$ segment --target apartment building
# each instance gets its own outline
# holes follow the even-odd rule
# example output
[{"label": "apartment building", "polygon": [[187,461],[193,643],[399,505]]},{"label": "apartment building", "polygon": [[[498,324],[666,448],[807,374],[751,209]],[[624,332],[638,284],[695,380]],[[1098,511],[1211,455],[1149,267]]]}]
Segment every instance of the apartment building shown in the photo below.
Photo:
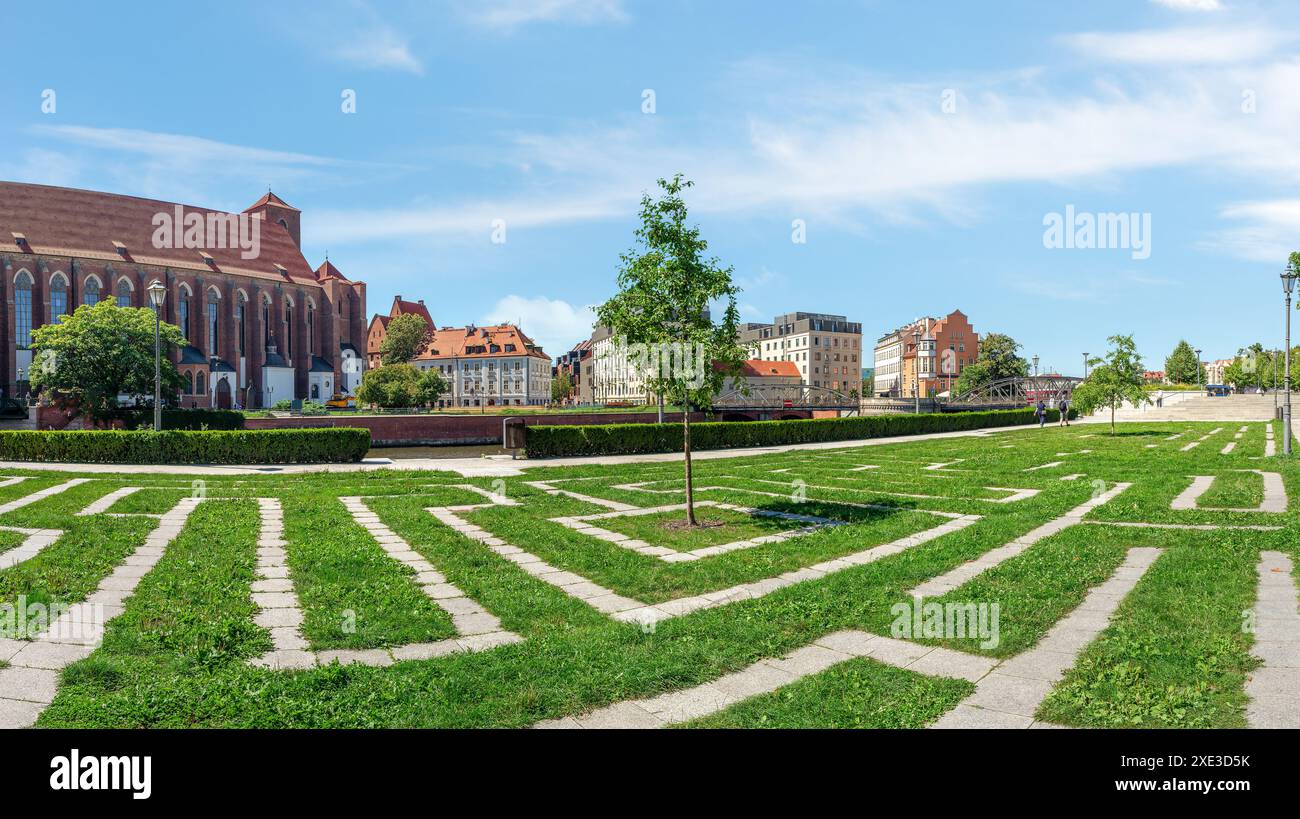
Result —
[{"label": "apartment building", "polygon": [[410,363],[423,370],[437,369],[452,389],[439,401],[442,407],[541,406],[550,402],[552,372],[549,356],[515,325],[503,324],[480,327],[472,325],[458,328],[449,327],[436,330],[428,348]]},{"label": "apartment building", "polygon": [[763,361],[785,361],[794,363],[804,384],[835,390],[844,394],[861,395],[862,346],[861,323],[848,321],[844,315],[792,312],[776,317],[772,323],[746,323],[741,330],[740,338],[752,359]]},{"label": "apartment building", "polygon": [[874,394],[878,397],[924,397],[949,392],[964,368],[975,361],[978,355],[979,337],[963,312],[955,310],[943,318],[921,317],[886,334],[877,341],[874,349],[875,367]]}]

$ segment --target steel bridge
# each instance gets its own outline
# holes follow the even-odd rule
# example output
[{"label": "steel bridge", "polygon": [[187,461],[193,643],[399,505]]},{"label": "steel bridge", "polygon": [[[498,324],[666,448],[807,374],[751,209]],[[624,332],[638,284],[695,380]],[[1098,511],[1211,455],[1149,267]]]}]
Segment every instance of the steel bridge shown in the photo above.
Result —
[{"label": "steel bridge", "polygon": [[811,417],[813,411],[837,411],[841,414],[858,414],[860,407],[858,400],[832,389],[801,384],[793,385],[761,385],[731,390],[717,396],[712,403],[712,410],[725,418],[729,416],[738,420],[744,417],[755,420]]},{"label": "steel bridge", "polygon": [[998,379],[952,397],[947,402],[949,407],[968,406],[983,408],[1004,407],[1013,408],[1034,405],[1040,400],[1051,406],[1062,398],[1068,398],[1082,379],[1077,377],[1054,375],[1041,375]]}]

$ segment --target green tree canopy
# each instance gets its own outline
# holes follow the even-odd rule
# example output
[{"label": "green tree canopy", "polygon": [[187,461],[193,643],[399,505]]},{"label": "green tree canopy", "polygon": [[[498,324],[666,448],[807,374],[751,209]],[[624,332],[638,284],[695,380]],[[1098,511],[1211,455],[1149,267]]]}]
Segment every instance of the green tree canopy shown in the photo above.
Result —
[{"label": "green tree canopy", "polygon": [[551,387],[551,400],[555,403],[559,403],[568,397],[572,393],[573,387],[569,374],[567,370],[561,369],[556,377],[552,380]]},{"label": "green tree canopy", "polygon": [[[618,342],[627,344],[633,366],[640,369],[649,390],[683,407],[683,446],[688,524],[695,525],[691,463],[689,409],[709,406],[728,376],[743,390],[743,378],[739,373],[746,352],[739,342],[739,315],[735,301],[740,289],[732,282],[732,267],[725,267],[715,258],[706,258],[707,245],[697,226],[687,225],[688,211],[681,192],[693,185],[679,174],[670,180],[658,179],[661,192],[657,199],[642,195],[639,227],[635,233],[638,246],[622,255],[618,279],[619,292],[597,309],[598,322],[610,328]],[[724,306],[720,322],[711,320],[710,305],[721,302]]]},{"label": "green tree canopy", "polygon": [[385,365],[408,363],[423,351],[432,338],[433,329],[421,316],[414,314],[402,314],[389,321],[384,339],[380,347],[381,362]]},{"label": "green tree canopy", "polygon": [[1166,378],[1173,384],[1190,384],[1203,383],[1204,371],[1191,345],[1185,340],[1180,340],[1173,351],[1165,361]]},{"label": "green tree canopy", "polygon": [[1117,335],[1108,338],[1111,348],[1104,358],[1095,358],[1089,361],[1091,369],[1088,378],[1074,389],[1071,399],[1073,406],[1082,414],[1090,414],[1104,407],[1109,407],[1111,411],[1111,435],[1115,433],[1115,411],[1125,400],[1135,406],[1151,403],[1144,386],[1144,366],[1131,336]]},{"label": "green tree canopy", "polygon": [[[95,421],[107,420],[120,405],[121,398],[153,405],[155,313],[149,308],[119,308],[109,299],[92,306],[82,305],[57,324],[47,324],[32,331],[33,360],[30,381],[60,406],[79,408]],[[182,380],[168,357],[172,350],[185,344],[180,328],[164,323],[159,327],[162,357],[160,367],[161,394],[164,402],[174,401]]]},{"label": "green tree canopy", "polygon": [[417,381],[417,398],[421,404],[430,405],[436,404],[439,398],[449,391],[449,384],[436,369],[431,368],[421,372]]},{"label": "green tree canopy", "polygon": [[978,353],[975,361],[964,367],[952,391],[954,395],[959,395],[998,379],[1027,376],[1029,372],[1029,363],[1017,353],[1022,346],[1009,335],[1000,333],[989,333],[980,340]]},{"label": "green tree canopy", "polygon": [[421,383],[421,373],[415,366],[408,364],[392,364],[381,366],[367,371],[357,392],[358,401],[384,408],[396,408],[415,407],[422,403]]}]

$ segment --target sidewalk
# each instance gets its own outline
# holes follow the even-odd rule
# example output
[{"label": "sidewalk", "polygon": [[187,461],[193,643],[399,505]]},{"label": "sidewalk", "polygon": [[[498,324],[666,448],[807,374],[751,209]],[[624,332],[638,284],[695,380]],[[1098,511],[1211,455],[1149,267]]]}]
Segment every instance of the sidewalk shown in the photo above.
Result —
[{"label": "sidewalk", "polygon": [[[673,462],[682,459],[682,452],[648,454],[577,457],[536,460],[513,460],[508,457],[437,459],[368,459],[356,464],[254,465],[244,466],[39,463],[0,461],[0,470],[29,470],[71,472],[90,474],[181,474],[199,477],[227,475],[337,473],[390,469],[456,472],[464,477],[507,477],[524,475],[524,469],[594,465]],[[884,445],[907,442],[988,435],[1005,431],[1036,429],[1038,424],[1027,424],[974,430],[778,446],[698,451],[691,454],[694,461],[780,453],[801,450],[820,450]]]}]

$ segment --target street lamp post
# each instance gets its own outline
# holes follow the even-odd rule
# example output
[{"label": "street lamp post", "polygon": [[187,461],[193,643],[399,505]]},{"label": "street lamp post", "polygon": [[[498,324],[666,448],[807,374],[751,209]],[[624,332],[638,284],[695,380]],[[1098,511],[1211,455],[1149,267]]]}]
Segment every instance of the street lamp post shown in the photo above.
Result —
[{"label": "street lamp post", "polygon": [[1195,349],[1194,352],[1196,356],[1196,361],[1197,379],[1198,391],[1202,385],[1202,363],[1201,361],[1202,349]]},{"label": "street lamp post", "polygon": [[1033,366],[1034,370],[1034,376],[1037,377],[1038,375],[1038,368],[1040,359],[1038,355],[1034,355],[1032,359]]},{"label": "street lamp post", "polygon": [[919,415],[920,410],[919,395],[919,373],[920,357],[919,340],[921,335],[919,330],[912,331],[912,337],[914,345],[914,387],[915,413]]},{"label": "street lamp post", "polygon": [[1284,454],[1289,456],[1292,450],[1291,429],[1291,399],[1290,354],[1291,350],[1290,335],[1290,308],[1291,296],[1296,278],[1300,276],[1300,272],[1294,263],[1288,263],[1286,270],[1281,274],[1285,298],[1285,348],[1283,352],[1284,358],[1284,388],[1286,392],[1283,407],[1283,417],[1284,427],[1283,432]]},{"label": "street lamp post", "polygon": [[1088,376],[1088,353],[1084,351],[1083,355],[1084,371],[1084,379],[1086,380]]},{"label": "street lamp post", "polygon": [[150,301],[155,313],[155,357],[154,398],[154,432],[161,432],[161,400],[160,377],[160,313],[165,300],[166,288],[160,281],[155,281],[148,286],[147,291]]}]

